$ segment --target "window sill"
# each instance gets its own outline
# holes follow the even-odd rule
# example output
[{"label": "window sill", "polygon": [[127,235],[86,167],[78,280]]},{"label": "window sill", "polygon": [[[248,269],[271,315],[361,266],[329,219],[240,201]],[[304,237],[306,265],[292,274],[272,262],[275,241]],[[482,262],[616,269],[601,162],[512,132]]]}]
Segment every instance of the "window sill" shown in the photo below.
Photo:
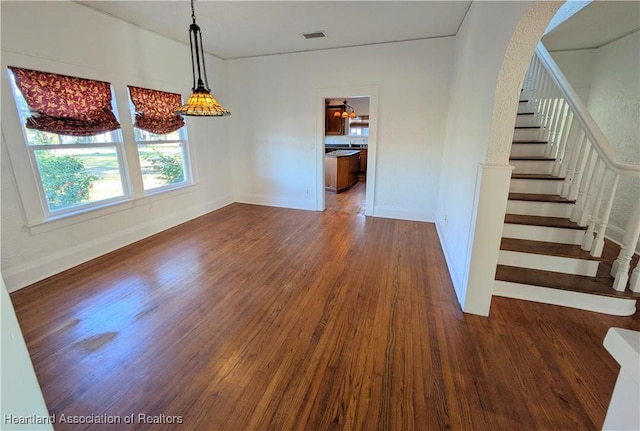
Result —
[{"label": "window sill", "polygon": [[31,235],[36,235],[67,227],[73,225],[119,212],[128,210],[138,206],[146,205],[161,200],[192,192],[196,190],[196,183],[191,183],[182,186],[160,191],[138,198],[123,200],[106,204],[103,206],[90,208],[82,211],[51,217],[45,220],[33,223],[27,225],[30,231]]},{"label": "window sill", "polygon": [[152,190],[145,192],[145,195],[135,200],[135,205],[142,205],[147,203],[150,201],[156,201],[191,192],[196,183],[185,183],[183,184],[167,188],[159,188],[156,190]]}]

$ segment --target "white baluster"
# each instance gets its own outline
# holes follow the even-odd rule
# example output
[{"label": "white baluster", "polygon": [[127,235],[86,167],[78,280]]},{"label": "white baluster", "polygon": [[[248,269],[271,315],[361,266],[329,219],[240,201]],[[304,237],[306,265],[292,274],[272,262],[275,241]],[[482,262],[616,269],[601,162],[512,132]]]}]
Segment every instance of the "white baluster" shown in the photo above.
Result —
[{"label": "white baluster", "polygon": [[578,192],[580,181],[582,177],[585,167],[583,166],[585,155],[585,153],[590,145],[590,141],[585,137],[584,141],[580,148],[577,162],[574,168],[574,172],[571,181],[568,193],[566,197],[570,200],[576,200]]},{"label": "white baluster", "polygon": [[613,172],[613,181],[607,191],[608,195],[608,199],[602,216],[599,223],[595,240],[591,248],[591,255],[595,257],[601,257],[604,246],[604,239],[609,219],[611,212],[616,191],[620,175]]},{"label": "white baluster", "polygon": [[531,101],[534,108],[536,119],[540,119],[540,113],[539,108],[541,103],[542,91],[543,68],[542,64],[536,55],[535,59],[536,59],[534,75],[532,85],[533,85],[532,92],[533,92]]},{"label": "white baluster", "polygon": [[600,160],[596,158],[596,162],[595,162],[591,172],[589,184],[586,190],[586,195],[584,203],[582,207],[582,213],[579,221],[577,221],[578,225],[582,226],[586,226],[589,219],[591,215],[592,196],[594,192],[596,185],[596,181],[600,167]]},{"label": "white baluster", "polygon": [[554,145],[551,139],[550,130],[552,126],[553,116],[553,112],[555,108],[557,101],[551,93],[550,98],[549,108],[547,112],[547,118],[545,124],[539,130],[537,137],[538,140],[542,141],[546,141],[545,148],[545,157],[552,152],[551,147]]},{"label": "white baluster", "polygon": [[[624,290],[629,279],[630,262],[635,250],[640,234],[640,201],[635,206],[625,229],[620,252],[617,259],[613,262],[611,274],[615,279],[613,287],[615,290],[622,291]],[[636,292],[640,291],[639,283],[638,279],[640,275],[638,272],[638,267],[636,267],[633,274],[634,278],[632,285]]]},{"label": "white baluster", "polygon": [[544,101],[542,111],[542,124],[546,130],[550,120],[549,115],[550,107],[551,109],[552,98],[551,94],[553,86],[553,83],[551,79],[548,74],[545,74],[545,79],[543,92],[544,96]]},{"label": "white baluster", "polygon": [[640,293],[640,264],[638,264],[633,271],[632,274],[629,284],[629,287],[631,291],[638,293]]},{"label": "white baluster", "polygon": [[523,82],[523,89],[527,97],[531,100],[533,94],[534,84],[535,77],[539,63],[540,63],[536,56],[534,55],[531,62],[529,67],[527,70],[525,78]]},{"label": "white baluster", "polygon": [[562,142],[564,135],[565,128],[567,127],[567,121],[569,114],[568,106],[565,100],[561,99],[560,103],[560,107],[554,127],[552,135],[553,144],[554,151],[548,156],[558,158],[561,150]]},{"label": "white baluster", "polygon": [[568,197],[570,191],[571,185],[574,180],[576,169],[577,164],[581,154],[584,152],[584,148],[586,144],[586,136],[582,133],[582,129],[577,136],[581,136],[580,139],[576,139],[576,145],[573,146],[571,153],[569,162],[567,165],[567,169],[562,187],[560,194],[563,197]]},{"label": "white baluster", "polygon": [[588,184],[588,180],[590,176],[593,172],[592,165],[592,157],[594,156],[595,150],[591,148],[588,156],[587,161],[583,169],[583,173],[581,177],[580,184],[578,190],[578,194],[576,198],[576,202],[572,210],[570,220],[574,222],[578,222],[582,217],[583,212],[585,203],[586,195],[586,191]]},{"label": "white baluster", "polygon": [[557,114],[560,109],[560,105],[561,101],[558,92],[554,89],[552,96],[553,97],[551,106],[550,111],[550,117],[549,124],[547,129],[541,129],[541,133],[539,139],[548,141],[545,151],[545,157],[551,157],[555,151],[555,145],[554,134],[553,132],[556,126],[557,118]]},{"label": "white baluster", "polygon": [[557,155],[557,150],[559,142],[559,133],[565,112],[566,103],[564,99],[561,95],[559,91],[557,91],[557,97],[558,99],[555,114],[554,112],[553,124],[549,132],[550,140],[554,149],[554,153],[550,155],[554,157],[556,153]]},{"label": "white baluster", "polygon": [[568,139],[575,127],[574,121],[574,117],[573,113],[569,109],[563,128],[562,136],[560,140],[560,144],[558,153],[556,157],[553,168],[552,173],[553,176],[560,176],[561,171],[561,167],[567,153]]},{"label": "white baluster", "polygon": [[566,180],[569,165],[571,160],[572,155],[577,151],[577,147],[579,143],[579,138],[581,138],[581,130],[577,120],[575,118],[571,125],[571,129],[567,138],[565,154],[561,163],[559,174],[560,177],[564,177]]},{"label": "white baluster", "polygon": [[588,228],[584,235],[581,248],[585,251],[590,251],[593,245],[595,229],[598,223],[602,200],[606,183],[606,166],[603,165],[602,174],[597,193],[594,205],[590,213],[591,215],[588,226]]}]

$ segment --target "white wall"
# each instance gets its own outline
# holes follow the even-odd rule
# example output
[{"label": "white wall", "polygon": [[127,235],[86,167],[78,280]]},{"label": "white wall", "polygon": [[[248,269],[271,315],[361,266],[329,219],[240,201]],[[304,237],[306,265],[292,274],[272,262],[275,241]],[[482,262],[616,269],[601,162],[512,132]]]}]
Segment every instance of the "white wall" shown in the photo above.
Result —
[{"label": "white wall", "polygon": [[[640,32],[636,32],[623,38],[598,48],[595,53],[589,101],[587,105],[589,111],[624,163],[640,164]],[[620,240],[634,205],[640,200],[640,181],[624,177],[620,181],[611,214],[609,234],[612,238]]]},{"label": "white wall", "polygon": [[529,2],[473,2],[456,38],[455,64],[449,108],[440,189],[437,224],[440,237],[458,299],[464,310],[467,290],[467,275],[473,238],[473,217],[478,165],[487,159],[489,129],[491,121],[493,100],[499,73],[507,46],[519,18]]},{"label": "white wall", "polygon": [[490,305],[510,175],[508,160],[516,114],[518,96],[524,74],[534,49],[548,23],[561,2],[523,2],[474,2],[471,7],[456,37],[454,72],[449,106],[438,210],[437,227],[456,293],[463,310],[472,313],[488,315]]},{"label": "white wall", "polygon": [[[142,238],[213,210],[232,201],[232,190],[227,118],[187,119],[188,134],[193,150],[192,156],[200,183],[180,193],[165,194],[161,199],[146,199],[118,206],[118,211],[65,226],[54,223],[33,232],[28,228],[13,170],[26,167],[11,165],[6,147],[24,143],[22,133],[8,84],[6,66],[11,65],[107,81],[111,82],[115,90],[125,143],[130,146],[133,140],[126,88],[128,84],[182,93],[186,101],[191,85],[191,67],[188,47],[72,2],[1,2],[2,14],[2,190],[2,269],[9,291],[14,290]],[[225,63],[215,57],[207,57],[207,66],[213,94],[232,112],[234,107],[226,95]]]},{"label": "white wall", "polygon": [[585,106],[588,104],[589,97],[593,75],[596,49],[580,49],[582,50],[562,51],[558,51],[550,52],[552,57],[578,95]]},{"label": "white wall", "polygon": [[[1,275],[0,276],[0,325],[1,331],[0,358],[0,430],[53,430],[47,409],[16,317],[15,312]],[[35,415],[41,423],[19,424],[21,418],[27,418]]]},{"label": "white wall", "polygon": [[[342,87],[378,86],[379,98],[374,214],[421,220],[433,220],[435,214],[450,81],[454,37],[437,39],[234,60],[229,61],[229,96],[237,107],[232,118],[233,164],[235,201],[316,210],[316,166],[317,148],[316,117],[322,113],[324,106],[316,106],[318,89],[336,88],[335,96],[340,97]],[[341,70],[348,69],[348,73],[336,73],[336,65],[341,65]]]}]

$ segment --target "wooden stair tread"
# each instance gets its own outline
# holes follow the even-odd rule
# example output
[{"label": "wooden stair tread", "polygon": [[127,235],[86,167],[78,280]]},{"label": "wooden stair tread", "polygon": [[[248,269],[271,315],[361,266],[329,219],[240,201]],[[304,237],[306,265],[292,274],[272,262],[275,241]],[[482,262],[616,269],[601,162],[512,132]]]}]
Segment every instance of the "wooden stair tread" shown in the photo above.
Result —
[{"label": "wooden stair tread", "polygon": [[549,141],[533,140],[514,140],[513,139],[512,144],[547,144],[548,142]]},{"label": "wooden stair tread", "polygon": [[508,159],[517,161],[519,160],[522,161],[554,161],[557,159],[553,158],[547,158],[543,156],[513,156]]},{"label": "wooden stair tread", "polygon": [[508,198],[510,200],[532,201],[545,202],[562,203],[571,204],[575,203],[575,200],[570,200],[558,195],[547,194],[527,193],[509,193]]},{"label": "wooden stair tread", "polygon": [[600,261],[604,259],[591,256],[589,252],[582,250],[580,245],[565,244],[559,243],[519,239],[509,238],[502,238],[500,248],[500,250],[522,252],[550,256],[554,256],[572,258],[577,258],[585,260]]},{"label": "wooden stair tread", "polygon": [[521,173],[513,173],[511,177],[513,179],[522,179],[545,180],[552,180],[563,181],[566,179],[563,177],[557,177],[550,174],[541,174]]},{"label": "wooden stair tread", "polygon": [[504,265],[498,265],[496,272],[496,280],[564,290],[569,291],[620,298],[640,299],[640,293],[636,293],[628,290],[621,292],[614,290],[612,287],[614,281],[612,277],[591,277],[516,267],[512,267]]},{"label": "wooden stair tread", "polygon": [[537,216],[513,214],[506,214],[503,222],[511,224],[527,225],[547,227],[553,227],[570,229],[581,230],[586,230],[587,227],[580,226],[576,223],[566,218],[555,217]]}]

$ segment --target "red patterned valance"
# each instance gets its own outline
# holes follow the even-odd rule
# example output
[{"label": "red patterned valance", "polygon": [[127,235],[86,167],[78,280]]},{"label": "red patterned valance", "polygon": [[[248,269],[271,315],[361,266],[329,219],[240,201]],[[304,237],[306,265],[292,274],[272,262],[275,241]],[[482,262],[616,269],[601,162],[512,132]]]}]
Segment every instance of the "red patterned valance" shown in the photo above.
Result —
[{"label": "red patterned valance", "polygon": [[111,108],[111,87],[110,83],[13,67],[9,67],[15,77],[16,83],[32,112],[32,116],[27,119],[26,127],[52,133],[75,136],[90,136],[121,128]]},{"label": "red patterned valance", "polygon": [[175,114],[176,109],[180,108],[182,104],[182,100],[180,94],[161,91],[131,86],[128,86],[131,99],[135,108],[135,127],[156,134],[166,134],[177,130],[184,126],[184,119],[180,116]]}]

